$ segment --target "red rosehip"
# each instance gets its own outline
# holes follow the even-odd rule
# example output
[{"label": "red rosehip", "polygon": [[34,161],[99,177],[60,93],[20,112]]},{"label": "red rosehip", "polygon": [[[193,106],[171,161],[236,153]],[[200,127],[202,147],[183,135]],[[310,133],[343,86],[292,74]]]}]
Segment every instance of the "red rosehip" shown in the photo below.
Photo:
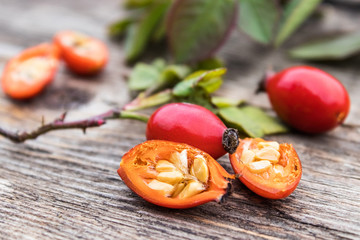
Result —
[{"label": "red rosehip", "polygon": [[271,76],[266,79],[266,90],[273,108],[281,119],[295,129],[308,133],[321,133],[333,129],[344,121],[349,112],[350,104],[349,96],[343,85],[335,78],[329,74],[317,68],[306,66],[291,67]]},{"label": "red rosehip", "polygon": [[181,143],[185,143],[198,148],[206,152],[216,159],[229,152],[234,153],[239,143],[239,139],[237,130],[226,127],[222,121],[212,112],[205,108],[197,105],[185,103],[172,103],[163,106],[153,113],[147,124],[146,134],[147,140],[166,140]]}]

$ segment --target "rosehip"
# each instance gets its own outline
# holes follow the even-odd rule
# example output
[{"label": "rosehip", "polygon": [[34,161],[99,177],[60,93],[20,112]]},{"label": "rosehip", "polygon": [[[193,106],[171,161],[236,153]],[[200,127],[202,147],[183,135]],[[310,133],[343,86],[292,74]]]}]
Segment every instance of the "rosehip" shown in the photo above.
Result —
[{"label": "rosehip", "polygon": [[108,60],[108,50],[105,44],[99,40],[85,35],[77,32],[69,31],[64,31],[56,34],[54,38],[54,42],[61,50],[62,57],[65,62],[70,69],[74,72],[78,74],[87,75],[95,74],[102,70],[105,66]]},{"label": "rosehip", "polygon": [[278,142],[268,141],[258,138],[246,138],[241,140],[239,146],[234,154],[229,155],[233,170],[239,176],[239,180],[255,193],[263,197],[271,199],[280,199],[289,196],[296,188],[301,178],[302,172],[301,162],[295,150],[291,144],[285,143],[279,144]]},{"label": "rosehip", "polygon": [[198,148],[206,152],[216,159],[227,153],[234,153],[239,143],[239,139],[237,130],[226,127],[222,121],[213,113],[207,109],[198,105],[183,103],[172,103],[163,106],[153,113],[147,124],[146,134],[147,140],[151,140],[155,139],[160,140],[166,140],[181,143],[185,143]]},{"label": "rosehip", "polygon": [[285,122],[296,129],[308,133],[321,133],[332,129],[342,123],[348,114],[350,106],[350,101],[348,93],[342,84],[335,78],[329,74],[317,68],[306,66],[296,66],[284,70],[266,79],[266,90],[271,103],[278,116]]}]

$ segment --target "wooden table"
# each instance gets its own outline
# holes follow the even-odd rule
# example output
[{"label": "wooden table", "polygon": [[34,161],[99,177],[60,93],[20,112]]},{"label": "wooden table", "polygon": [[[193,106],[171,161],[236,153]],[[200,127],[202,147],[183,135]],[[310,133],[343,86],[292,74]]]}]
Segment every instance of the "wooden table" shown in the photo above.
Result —
[{"label": "wooden table", "polygon": [[[254,194],[238,181],[234,181],[234,192],[224,204],[211,203],[185,210],[173,210],[155,206],[143,200],[127,188],[116,173],[122,155],[135,145],[144,141],[145,124],[129,120],[111,121],[101,128],[89,129],[84,136],[80,130],[73,130],[53,132],[22,144],[15,144],[0,137],[0,239],[238,239],[275,239],[280,238],[303,239],[351,239],[360,238],[360,93],[360,58],[353,58],[340,63],[323,62],[312,65],[322,68],[339,78],[349,91],[352,100],[351,113],[344,125],[326,134],[311,136],[294,133],[266,137],[274,140],[293,143],[302,161],[303,167],[303,177],[296,191],[286,199],[273,201],[264,199]],[[23,49],[50,40],[57,31],[68,29],[78,30],[105,40],[111,51],[111,59],[105,72],[93,78],[82,78],[72,74],[62,67],[52,85],[38,97],[28,102],[12,101],[0,92],[0,126],[11,129],[32,129],[40,125],[42,115],[49,122],[67,110],[69,120],[88,117],[116,106],[121,106],[130,100],[125,80],[121,75],[128,69],[123,63],[124,57],[121,44],[109,41],[106,35],[106,26],[124,14],[117,1],[105,0],[101,1],[75,0],[52,1],[40,0],[25,1],[17,0],[0,0],[0,70],[7,61]],[[227,45],[219,53],[224,58],[229,69],[221,94],[247,100],[251,103],[271,110],[265,94],[253,95],[257,82],[270,61],[278,69],[302,63],[288,60],[284,50],[272,51],[255,43],[241,33],[235,31]],[[314,18],[301,29],[289,42],[294,45],[313,35],[332,30],[341,29],[349,30],[360,29],[360,8],[324,5],[322,10],[328,13],[324,19]],[[232,171],[225,155],[219,161],[227,170]]]}]

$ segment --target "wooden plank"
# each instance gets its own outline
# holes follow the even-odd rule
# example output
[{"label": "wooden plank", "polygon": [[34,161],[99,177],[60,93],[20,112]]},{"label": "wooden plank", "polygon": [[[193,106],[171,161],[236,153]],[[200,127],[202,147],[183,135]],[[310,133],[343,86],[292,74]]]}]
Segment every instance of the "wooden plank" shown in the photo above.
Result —
[{"label": "wooden plank", "polygon": [[[330,72],[342,80],[349,91],[352,100],[351,113],[344,126],[326,134],[315,136],[309,136],[296,133],[267,137],[278,141],[293,143],[302,161],[303,177],[296,191],[287,199],[272,201],[256,196],[237,180],[233,182],[234,191],[224,204],[210,203],[187,210],[175,210],[158,207],[146,202],[129,190],[116,174],[122,155],[135,145],[145,140],[145,124],[129,120],[111,121],[101,128],[89,129],[85,136],[80,130],[52,132],[37,139],[23,144],[15,144],[0,138],[0,239],[159,239],[315,239],[360,239],[360,164],[358,160],[360,153],[360,130],[359,126],[360,108],[360,88],[358,60],[353,59],[339,65],[324,63],[312,64]],[[38,0],[26,1],[2,0],[0,11],[0,68],[4,67],[6,61],[23,48],[49,40],[57,30],[74,29],[86,32],[106,41],[111,50],[111,59],[106,72],[92,79],[86,79],[75,76],[62,68],[53,84],[39,97],[27,103],[13,102],[0,93],[0,122],[2,127],[24,129],[32,129],[40,124],[42,114],[49,121],[69,109],[69,119],[78,119],[100,113],[117,105],[121,106],[130,100],[122,74],[127,68],[123,64],[123,55],[119,45],[108,40],[105,34],[105,26],[118,18],[121,14],[117,1],[52,1]],[[259,46],[240,33],[234,33],[231,40],[220,52],[229,66],[229,75],[220,93],[238,98],[243,98],[252,103],[271,110],[265,95],[254,95],[253,91],[267,64],[275,62],[275,67],[282,68],[299,63],[286,58],[283,53],[272,53],[269,49]],[[356,27],[360,27],[359,13],[339,7],[333,18],[346,22],[348,16]],[[314,19],[311,24],[306,25],[293,41],[303,37],[301,33],[309,34],[321,28],[322,21]],[[218,160],[227,170],[232,171],[228,158],[224,156]]]}]

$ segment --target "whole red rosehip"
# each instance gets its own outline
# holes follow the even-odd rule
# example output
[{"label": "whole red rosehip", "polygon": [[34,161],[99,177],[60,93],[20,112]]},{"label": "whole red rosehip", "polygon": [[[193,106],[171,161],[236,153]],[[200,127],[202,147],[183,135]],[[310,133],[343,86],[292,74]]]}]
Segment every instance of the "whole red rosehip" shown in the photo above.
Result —
[{"label": "whole red rosehip", "polygon": [[146,134],[147,140],[166,140],[181,143],[185,143],[200,149],[206,152],[216,159],[229,152],[234,153],[239,143],[239,138],[237,130],[231,128],[227,128],[221,120],[213,113],[204,107],[193,104],[183,103],[170,103],[161,107],[152,114],[147,124]]},{"label": "whole red rosehip", "polygon": [[288,68],[267,78],[265,84],[267,93],[273,108],[282,120],[297,130],[309,133],[321,133],[333,129],[344,121],[349,112],[350,104],[349,96],[343,85],[335,78],[329,74],[319,69],[308,66],[297,66]]}]

